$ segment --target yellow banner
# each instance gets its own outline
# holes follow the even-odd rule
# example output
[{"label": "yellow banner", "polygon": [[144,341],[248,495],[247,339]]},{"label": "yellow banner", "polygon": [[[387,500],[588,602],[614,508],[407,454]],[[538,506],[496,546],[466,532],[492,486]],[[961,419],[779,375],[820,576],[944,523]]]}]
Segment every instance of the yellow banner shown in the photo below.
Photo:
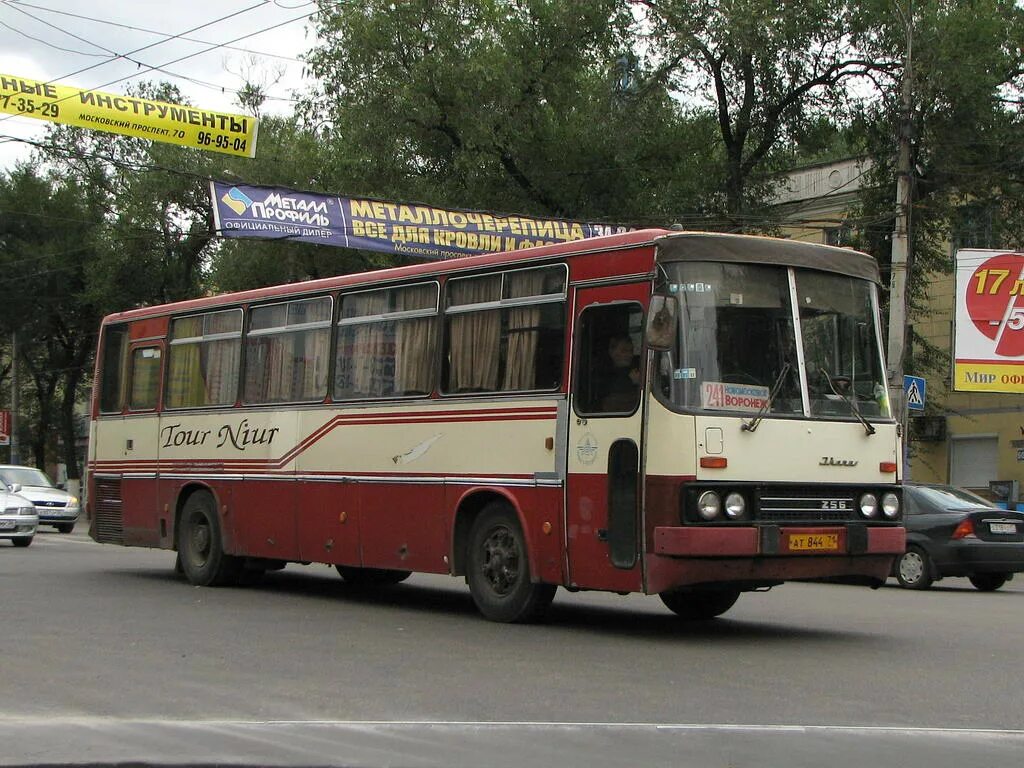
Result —
[{"label": "yellow banner", "polygon": [[954,366],[954,389],[961,391],[993,392],[1006,393],[1024,393],[1024,365],[1004,364],[996,364],[976,362],[955,361]]},{"label": "yellow banner", "polygon": [[85,128],[93,129],[244,157],[255,157],[258,122],[256,118],[72,87],[0,74],[0,112]]}]

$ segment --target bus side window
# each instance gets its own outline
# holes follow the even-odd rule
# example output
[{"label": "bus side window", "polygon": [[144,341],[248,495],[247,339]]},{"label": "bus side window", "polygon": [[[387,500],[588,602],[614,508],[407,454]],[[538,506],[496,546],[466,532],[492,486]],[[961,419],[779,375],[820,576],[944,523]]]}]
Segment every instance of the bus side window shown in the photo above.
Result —
[{"label": "bus side window", "polygon": [[108,326],[104,331],[101,375],[100,402],[100,413],[120,413],[123,407],[128,357],[128,325]]},{"label": "bus side window", "polygon": [[475,277],[454,279],[448,282],[445,328],[447,366],[443,378],[443,391],[449,394],[485,392],[551,391],[560,386],[565,344],[564,340],[566,272],[563,266],[515,270]]},{"label": "bus side window", "polygon": [[134,411],[155,409],[158,401],[158,395],[161,367],[161,350],[156,347],[144,347],[133,350],[132,354],[129,405],[129,409]]},{"label": "bus side window", "polygon": [[575,389],[575,408],[581,414],[620,414],[633,413],[639,402],[642,377],[642,369],[640,357],[643,313],[641,308],[634,304],[589,307],[582,312]]},{"label": "bus side window", "polygon": [[435,381],[436,337],[434,329],[439,287],[436,282],[350,293],[342,295],[334,373],[335,399],[351,399],[431,395]]}]

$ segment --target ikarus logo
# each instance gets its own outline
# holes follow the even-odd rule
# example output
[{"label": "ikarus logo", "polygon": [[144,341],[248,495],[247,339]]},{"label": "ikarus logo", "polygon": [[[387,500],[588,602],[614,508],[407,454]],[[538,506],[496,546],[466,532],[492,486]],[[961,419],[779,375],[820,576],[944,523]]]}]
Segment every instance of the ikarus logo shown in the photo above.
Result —
[{"label": "ikarus logo", "polygon": [[221,197],[222,202],[232,209],[236,214],[241,215],[253,205],[253,200],[244,193],[235,187],[233,187]]}]

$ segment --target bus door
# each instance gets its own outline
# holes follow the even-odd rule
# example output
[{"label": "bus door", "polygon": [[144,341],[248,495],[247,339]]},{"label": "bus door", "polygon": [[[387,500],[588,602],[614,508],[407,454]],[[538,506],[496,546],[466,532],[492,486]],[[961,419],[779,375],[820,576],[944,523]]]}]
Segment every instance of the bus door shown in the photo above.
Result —
[{"label": "bus door", "polygon": [[644,308],[650,296],[650,283],[636,283],[627,285],[586,288],[576,291],[569,440],[568,447],[566,527],[570,584],[583,588],[631,591],[642,589],[640,550],[641,523],[640,470],[644,368],[642,354]]},{"label": "bus door", "polygon": [[157,547],[170,542],[161,540],[170,535],[168,522],[158,523],[159,510],[157,465],[159,446],[159,417],[157,409],[161,394],[162,364],[165,355],[163,339],[152,339],[131,343],[128,356],[126,410],[119,442],[124,464],[121,490],[125,544]]}]

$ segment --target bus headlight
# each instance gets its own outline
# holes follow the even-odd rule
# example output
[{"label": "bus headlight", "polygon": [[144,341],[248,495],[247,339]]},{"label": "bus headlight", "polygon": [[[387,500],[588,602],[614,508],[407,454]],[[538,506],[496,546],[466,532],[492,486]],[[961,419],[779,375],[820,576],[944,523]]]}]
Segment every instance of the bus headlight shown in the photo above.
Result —
[{"label": "bus headlight", "polygon": [[881,503],[883,513],[886,518],[890,519],[894,519],[898,516],[900,509],[900,504],[898,496],[894,493],[888,492],[882,496]]},{"label": "bus headlight", "polygon": [[865,493],[860,497],[859,504],[860,513],[866,518],[872,518],[878,513],[878,501],[875,495],[871,493]]},{"label": "bus headlight", "polygon": [[735,492],[730,492],[725,499],[725,513],[728,518],[733,519],[738,519],[744,516],[746,509],[746,501],[742,494]]},{"label": "bus headlight", "polygon": [[697,506],[698,512],[703,519],[709,521],[718,517],[721,511],[721,499],[718,493],[711,491],[705,491],[699,497]]}]

